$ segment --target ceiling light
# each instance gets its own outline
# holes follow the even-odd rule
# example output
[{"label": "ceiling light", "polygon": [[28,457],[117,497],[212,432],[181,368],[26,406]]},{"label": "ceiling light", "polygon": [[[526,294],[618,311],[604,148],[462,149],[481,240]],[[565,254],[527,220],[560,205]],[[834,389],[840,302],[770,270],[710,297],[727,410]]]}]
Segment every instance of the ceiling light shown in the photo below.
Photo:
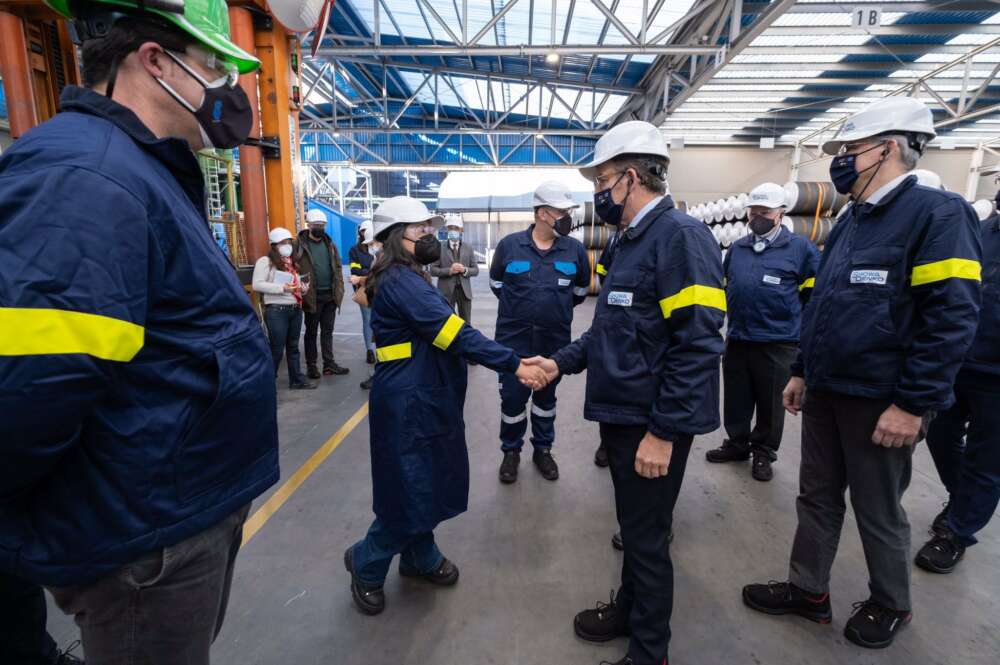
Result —
[{"label": "ceiling light", "polygon": [[554,51],[551,52],[547,53],[545,57],[545,61],[549,64],[553,65],[559,63],[560,57],[558,53]]},{"label": "ceiling light", "polygon": [[537,133],[535,136],[535,138],[539,140],[543,140],[544,139],[544,135],[541,133]]}]

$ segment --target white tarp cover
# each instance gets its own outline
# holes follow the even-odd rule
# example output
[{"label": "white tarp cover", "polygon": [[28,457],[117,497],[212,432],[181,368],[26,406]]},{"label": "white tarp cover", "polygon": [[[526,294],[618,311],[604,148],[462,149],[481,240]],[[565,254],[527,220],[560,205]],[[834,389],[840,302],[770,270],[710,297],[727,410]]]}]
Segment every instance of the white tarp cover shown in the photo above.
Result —
[{"label": "white tarp cover", "polygon": [[576,169],[525,169],[521,170],[487,171],[457,171],[449,173],[441,183],[437,207],[441,211],[473,212],[478,211],[530,210],[533,206],[533,192],[538,185],[549,180],[561,182],[567,186],[574,200],[581,204],[593,201],[593,186],[590,181],[582,177]]}]

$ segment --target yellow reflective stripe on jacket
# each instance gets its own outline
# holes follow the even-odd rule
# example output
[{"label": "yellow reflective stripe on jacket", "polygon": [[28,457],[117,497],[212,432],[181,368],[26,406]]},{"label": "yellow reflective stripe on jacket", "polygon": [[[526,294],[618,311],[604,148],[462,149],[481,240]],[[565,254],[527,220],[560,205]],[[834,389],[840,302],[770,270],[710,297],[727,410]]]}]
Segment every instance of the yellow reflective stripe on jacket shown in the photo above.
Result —
[{"label": "yellow reflective stripe on jacket", "polygon": [[802,282],[799,287],[799,290],[802,291],[808,288],[814,288],[815,282],[815,278],[811,277]]},{"label": "yellow reflective stripe on jacket", "polygon": [[917,286],[953,278],[966,279],[976,281],[981,281],[981,263],[975,260],[956,258],[953,258],[915,266],[911,278],[911,286]]},{"label": "yellow reflective stripe on jacket", "polygon": [[105,316],[64,310],[35,308],[0,308],[0,356],[17,356],[67,354],[85,354],[105,360],[129,362],[144,345],[144,327],[130,322]]},{"label": "yellow reflective stripe on jacket", "polygon": [[595,269],[595,270],[598,275],[605,276],[607,275],[607,270],[601,263],[597,263]]},{"label": "yellow reflective stripe on jacket", "polygon": [[434,346],[442,350],[447,350],[451,344],[461,328],[465,323],[465,321],[453,313],[441,328],[433,342]]},{"label": "yellow reflective stripe on jacket", "polygon": [[659,301],[664,319],[669,318],[675,310],[686,307],[696,305],[715,308],[726,312],[726,301],[725,292],[719,288],[695,284],[685,288],[673,295]]},{"label": "yellow reflective stripe on jacket", "polygon": [[355,262],[351,262],[349,267],[351,268],[349,269],[361,269],[363,266],[359,263]]},{"label": "yellow reflective stripe on jacket", "polygon": [[376,348],[376,357],[379,362],[383,362],[407,359],[412,356],[412,345],[410,341],[402,343]]}]

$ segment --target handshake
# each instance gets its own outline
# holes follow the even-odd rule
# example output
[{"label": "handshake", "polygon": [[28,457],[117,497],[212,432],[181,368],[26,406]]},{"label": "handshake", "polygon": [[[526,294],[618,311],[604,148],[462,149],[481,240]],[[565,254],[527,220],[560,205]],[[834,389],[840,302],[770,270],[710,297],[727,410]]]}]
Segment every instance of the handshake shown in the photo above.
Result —
[{"label": "handshake", "polygon": [[528,358],[522,358],[516,375],[522,384],[534,390],[541,390],[559,377],[560,371],[554,360],[540,356],[536,356]]}]

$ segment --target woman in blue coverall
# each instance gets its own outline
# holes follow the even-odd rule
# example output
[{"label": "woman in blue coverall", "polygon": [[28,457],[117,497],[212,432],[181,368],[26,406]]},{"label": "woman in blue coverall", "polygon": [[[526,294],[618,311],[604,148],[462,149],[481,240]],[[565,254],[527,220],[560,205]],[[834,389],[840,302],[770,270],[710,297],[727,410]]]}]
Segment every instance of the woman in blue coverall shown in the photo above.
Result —
[{"label": "woman in blue coverall", "polygon": [[442,295],[431,284],[423,266],[437,260],[441,246],[432,231],[444,220],[430,214],[423,202],[403,196],[388,199],[375,212],[374,237],[383,244],[383,256],[373,267],[363,290],[371,309],[377,361],[369,403],[370,438],[375,518],[366,536],[345,552],[345,565],[351,576],[351,594],[360,611],[374,616],[385,609],[383,584],[395,555],[401,555],[399,573],[442,586],[455,585],[459,576],[458,568],[441,554],[432,532],[440,522],[465,512],[468,503],[469,469],[463,414],[467,380],[467,361],[474,361],[498,372],[514,372],[526,385],[541,389],[546,381],[539,370],[522,364],[514,351],[492,341],[455,315]]}]

